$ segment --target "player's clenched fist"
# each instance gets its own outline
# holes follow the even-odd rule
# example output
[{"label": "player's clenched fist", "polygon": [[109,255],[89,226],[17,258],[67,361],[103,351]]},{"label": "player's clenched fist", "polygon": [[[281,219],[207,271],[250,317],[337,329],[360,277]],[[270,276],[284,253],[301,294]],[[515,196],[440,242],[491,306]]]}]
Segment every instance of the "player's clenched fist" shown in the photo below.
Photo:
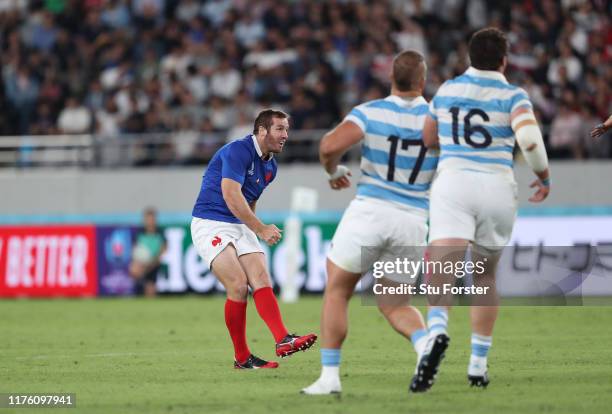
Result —
[{"label": "player's clenched fist", "polygon": [[529,198],[529,201],[536,203],[544,201],[548,196],[550,192],[550,185],[545,183],[541,180],[535,180],[530,186],[530,188],[537,188],[536,192],[533,196]]},{"label": "player's clenched fist", "polygon": [[257,232],[257,236],[271,246],[279,242],[282,236],[281,234],[281,230],[277,228],[274,224],[264,225],[264,226],[261,230]]},{"label": "player's clenched fist", "polygon": [[352,175],[351,171],[345,166],[339,165],[336,170],[335,174],[328,174],[329,183],[330,187],[334,190],[339,190],[350,187],[350,178]]}]

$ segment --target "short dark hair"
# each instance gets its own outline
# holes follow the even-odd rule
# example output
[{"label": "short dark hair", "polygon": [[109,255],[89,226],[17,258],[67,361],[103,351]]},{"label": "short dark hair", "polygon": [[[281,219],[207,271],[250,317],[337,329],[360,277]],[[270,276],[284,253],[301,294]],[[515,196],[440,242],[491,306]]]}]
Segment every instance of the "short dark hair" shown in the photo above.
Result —
[{"label": "short dark hair", "polygon": [[253,133],[257,135],[259,127],[262,126],[268,131],[273,124],[273,118],[289,119],[289,115],[282,111],[278,110],[271,109],[267,109],[260,112],[255,119]]},{"label": "short dark hair", "polygon": [[143,215],[152,215],[156,216],[157,214],[157,209],[151,206],[147,206],[143,211]]},{"label": "short dark hair", "polygon": [[481,70],[498,70],[502,64],[504,58],[507,54],[508,48],[508,42],[504,33],[500,30],[495,28],[489,27],[480,30],[473,34],[469,42],[469,55],[472,67]]},{"label": "short dark hair", "polygon": [[393,61],[392,75],[395,86],[399,91],[408,91],[416,89],[418,87],[418,83],[425,77],[425,73],[424,57],[419,52],[412,50],[407,50],[396,55]]}]

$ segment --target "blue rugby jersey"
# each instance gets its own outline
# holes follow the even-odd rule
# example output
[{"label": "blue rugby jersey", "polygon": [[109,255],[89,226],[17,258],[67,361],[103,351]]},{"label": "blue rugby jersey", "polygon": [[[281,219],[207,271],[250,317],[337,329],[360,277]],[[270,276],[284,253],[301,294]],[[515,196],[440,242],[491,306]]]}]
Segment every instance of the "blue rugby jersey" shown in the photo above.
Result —
[{"label": "blue rugby jersey", "polygon": [[357,106],[344,118],[353,122],[360,127],[364,134],[362,146],[361,168],[362,176],[357,185],[357,196],[385,201],[405,209],[427,216],[429,205],[429,191],[438,161],[438,151],[428,149],[423,145],[422,131],[429,106],[423,97],[405,99],[391,94],[384,99],[373,100]]},{"label": "blue rugby jersey", "polygon": [[522,107],[531,108],[532,105],[526,92],[519,87],[509,84],[502,73],[495,71],[484,71],[470,67],[465,73],[444,83],[439,89],[430,104],[430,115],[437,121],[440,146],[440,155],[439,170],[454,169],[496,174],[512,174],[515,137],[511,127],[510,116],[513,111]]},{"label": "blue rugby jersey", "polygon": [[221,187],[222,178],[229,178],[241,184],[244,197],[250,203],[257,200],[261,195],[266,187],[274,180],[277,170],[276,160],[271,156],[267,161],[261,158],[262,153],[254,135],[249,135],[243,138],[230,142],[217,151],[211,160],[204,174],[200,191],[191,215],[195,217],[231,223],[241,223],[241,221],[232,214],[223,198]]}]

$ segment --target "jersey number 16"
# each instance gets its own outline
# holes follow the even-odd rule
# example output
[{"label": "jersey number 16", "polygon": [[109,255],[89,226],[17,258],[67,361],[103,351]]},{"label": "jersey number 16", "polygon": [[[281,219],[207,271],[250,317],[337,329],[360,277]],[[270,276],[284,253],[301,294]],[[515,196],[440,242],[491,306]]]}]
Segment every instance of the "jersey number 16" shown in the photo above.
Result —
[{"label": "jersey number 16", "polygon": [[[480,125],[472,126],[470,121],[473,116],[477,115],[481,117],[483,121],[488,122],[490,118],[483,110],[475,108],[477,109],[471,109],[466,115],[463,120],[464,128],[464,138],[466,143],[475,148],[486,148],[492,143],[492,137],[485,127]],[[452,113],[452,133],[453,141],[456,145],[460,145],[458,132],[459,120],[458,122],[460,107],[452,107],[448,110]],[[475,142],[472,138],[472,134],[479,133],[485,138],[482,142]]]}]

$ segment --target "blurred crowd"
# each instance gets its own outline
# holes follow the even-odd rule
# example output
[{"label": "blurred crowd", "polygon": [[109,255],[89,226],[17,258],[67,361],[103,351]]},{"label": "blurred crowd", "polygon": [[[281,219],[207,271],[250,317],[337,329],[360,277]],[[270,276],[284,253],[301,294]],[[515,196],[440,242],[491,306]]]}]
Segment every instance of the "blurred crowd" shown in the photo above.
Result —
[{"label": "blurred crowd", "polygon": [[425,96],[430,99],[444,80],[462,73],[468,67],[467,42],[474,30],[491,25],[506,30],[511,44],[507,77],[527,90],[535,106],[552,157],[578,158],[611,157],[610,139],[588,140],[588,130],[611,113],[612,64],[611,2],[602,0],[516,1],[456,0],[290,0],[0,0],[0,37],[2,80],[0,87],[0,135],[23,134],[94,133],[109,137],[133,133],[172,133],[189,144],[173,149],[188,158],[198,134],[218,132],[234,138],[248,131],[259,108],[279,106],[291,114],[292,129],[330,128],[357,103],[388,95],[388,75],[394,54],[403,49],[416,49],[426,56],[429,70]]}]

